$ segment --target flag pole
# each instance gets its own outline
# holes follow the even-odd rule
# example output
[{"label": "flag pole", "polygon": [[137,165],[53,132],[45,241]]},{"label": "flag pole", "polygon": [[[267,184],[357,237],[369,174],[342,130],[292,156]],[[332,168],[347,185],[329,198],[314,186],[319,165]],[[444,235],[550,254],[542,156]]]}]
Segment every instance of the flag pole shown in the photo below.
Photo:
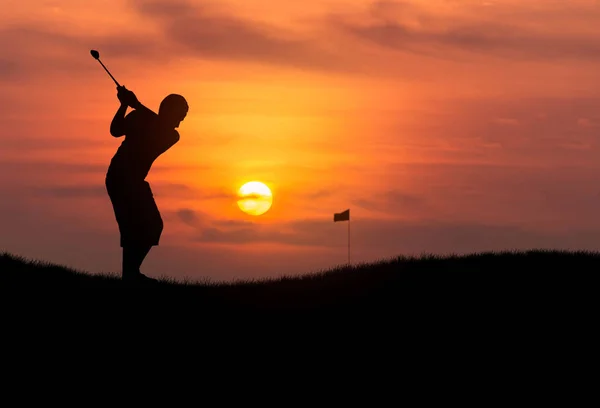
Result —
[{"label": "flag pole", "polygon": [[350,218],[348,221],[348,266],[350,266]]},{"label": "flag pole", "polygon": [[350,210],[348,207],[348,209],[340,213],[334,213],[333,220],[335,222],[343,221],[347,221],[348,223],[348,245],[347,243],[348,249],[348,264],[349,266],[351,261],[350,254],[350,248],[351,250],[350,241]]}]

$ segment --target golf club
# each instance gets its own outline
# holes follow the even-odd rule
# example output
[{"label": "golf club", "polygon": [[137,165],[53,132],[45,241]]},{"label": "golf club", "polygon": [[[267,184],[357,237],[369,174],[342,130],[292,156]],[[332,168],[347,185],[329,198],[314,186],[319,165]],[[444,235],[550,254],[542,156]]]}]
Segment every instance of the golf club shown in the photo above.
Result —
[{"label": "golf club", "polygon": [[94,59],[96,59],[102,66],[110,76],[118,87],[120,87],[120,85],[101,61],[100,58],[99,52],[95,50],[91,50],[90,53]]}]

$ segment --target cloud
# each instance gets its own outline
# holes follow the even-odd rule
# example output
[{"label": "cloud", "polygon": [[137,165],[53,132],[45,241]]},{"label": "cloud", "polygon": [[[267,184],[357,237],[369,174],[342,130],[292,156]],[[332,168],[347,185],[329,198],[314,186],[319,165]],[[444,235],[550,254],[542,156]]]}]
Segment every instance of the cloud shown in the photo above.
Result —
[{"label": "cloud", "polygon": [[135,9],[146,18],[156,20],[162,25],[164,35],[178,50],[202,58],[209,58],[256,62],[305,69],[328,70],[352,72],[359,66],[348,63],[354,60],[350,54],[345,54],[325,49],[317,39],[291,32],[282,27],[273,26],[242,18],[226,12],[210,10],[204,6],[192,6],[190,2],[169,0],[140,1],[131,1]]},{"label": "cloud", "polygon": [[[443,15],[414,3],[400,2],[375,2],[367,12],[360,15],[333,15],[329,17],[330,24],[359,39],[391,50],[443,58],[464,58],[466,53],[525,60],[547,60],[568,59],[598,61],[600,57],[599,35],[577,33],[572,30],[565,30],[562,20],[553,20],[545,31],[529,27],[532,19],[538,17],[540,11],[523,4],[510,6],[521,16],[508,18],[505,8],[488,8],[486,13],[471,15]],[[562,9],[552,9],[551,17],[561,16]],[[592,12],[592,21],[600,22],[600,14]],[[585,15],[571,13],[570,18],[583,19]],[[383,13],[382,10],[391,10],[395,4],[397,10],[393,13]]]},{"label": "cloud", "polygon": [[106,172],[108,166],[104,164],[84,163],[66,163],[50,161],[32,161],[24,160],[20,161],[14,160],[7,160],[3,159],[0,163],[0,173],[22,173],[28,170],[35,169],[35,172],[45,174],[56,172],[57,173],[75,173],[79,174],[84,173],[95,173]]},{"label": "cloud", "polygon": [[[147,36],[134,29],[123,29],[118,34],[102,35],[90,35],[80,31],[77,36],[50,27],[44,28],[43,24],[35,26],[30,24],[23,23],[6,28],[0,29],[0,46],[15,51],[10,55],[23,56],[38,56],[44,60],[44,69],[54,66],[64,68],[63,63],[71,65],[92,67],[97,70],[97,64],[89,54],[90,48],[99,50],[101,59],[105,56],[112,58],[159,58],[167,46],[158,39],[149,42]],[[80,58],[74,58],[72,53],[76,53]]]},{"label": "cloud", "polygon": [[231,220],[227,219],[229,220],[217,220],[213,221],[213,225],[229,228],[247,227],[251,227],[256,225],[258,225],[254,222],[243,220]]},{"label": "cloud", "polygon": [[186,184],[177,183],[159,182],[149,182],[154,195],[157,196],[175,198],[193,198],[197,197],[197,189],[193,187]]},{"label": "cloud", "polygon": [[288,245],[311,246],[323,246],[323,242],[319,239],[315,239],[314,232],[326,224],[331,230],[332,226],[319,220],[310,220],[291,222],[286,223],[266,224],[244,220],[224,219],[214,219],[201,212],[188,208],[182,208],[176,212],[177,218],[183,223],[196,229],[190,239],[199,243],[215,243],[236,244],[271,243]]},{"label": "cloud", "polygon": [[[50,196],[58,198],[68,198],[109,197],[102,179],[100,183],[96,183],[92,186],[79,184],[66,186],[56,186],[40,187],[35,189],[35,193],[45,196]],[[179,196],[192,196],[193,189],[189,186],[183,184],[169,183],[151,183],[151,187],[155,195],[168,196],[172,197],[176,195]],[[72,167],[77,168],[77,166]]]},{"label": "cloud", "polygon": [[598,127],[598,125],[594,120],[587,118],[581,118],[577,119],[577,124],[579,127],[586,128],[591,128]]},{"label": "cloud", "polygon": [[317,199],[321,199],[334,196],[332,190],[324,189],[320,189],[318,190],[317,190],[305,193],[302,194],[304,198],[311,200]]},{"label": "cloud", "polygon": [[[509,98],[479,98],[475,100],[457,99],[438,104],[439,110],[445,113],[446,117],[437,118],[434,114],[420,117],[421,123],[410,130],[420,135],[419,142],[428,149],[427,156],[431,162],[444,162],[453,161],[463,163],[495,163],[532,165],[543,164],[564,165],[568,163],[574,163],[590,165],[596,163],[599,147],[589,128],[575,126],[579,118],[596,119],[600,102],[599,98],[568,96],[569,97]],[[573,142],[590,145],[590,149],[574,154],[563,149],[564,145]],[[389,144],[398,147],[398,142],[390,137]],[[403,131],[399,126],[397,132]]]},{"label": "cloud", "polygon": [[258,193],[251,193],[246,195],[242,198],[239,198],[239,201],[247,201],[260,200],[264,199],[263,195],[262,195]]},{"label": "cloud", "polygon": [[25,25],[0,29],[0,47],[10,59],[5,59],[0,65],[0,80],[14,82],[29,79],[36,76],[46,76],[51,72],[63,71],[76,73],[85,71],[85,64],[78,63],[77,59],[71,58],[72,54],[65,58],[62,53],[67,49],[73,51],[81,46],[76,38],[51,30],[45,30]]},{"label": "cloud", "polygon": [[257,224],[242,225],[233,223],[232,225],[225,226],[221,223],[217,223],[218,226],[211,226],[206,228],[200,229],[193,239],[197,242],[210,243],[221,243],[243,245],[259,243],[266,243],[301,246],[310,246],[321,247],[330,246],[327,240],[317,234],[316,231],[323,231],[323,228],[315,229],[310,228],[317,224],[310,221],[306,221],[302,223],[281,224],[274,226],[269,226]]},{"label": "cloud", "polygon": [[206,220],[206,215],[200,212],[187,208],[183,208],[176,211],[176,215],[179,220],[185,224],[192,227],[197,228],[203,226]]},{"label": "cloud", "polygon": [[[480,223],[473,221],[458,222],[444,221],[432,221],[414,222],[373,218],[367,219],[356,215],[352,221],[352,242],[358,252],[389,254],[414,253],[466,253],[477,251],[536,248],[591,248],[593,244],[589,237],[600,237],[600,229],[588,228],[575,228],[551,231],[544,231],[516,224],[506,224]],[[346,246],[347,231],[329,218],[309,219],[281,223],[271,226],[262,224],[213,222],[204,227],[198,228],[192,239],[197,242],[243,245],[266,243],[289,245],[300,247],[338,248]]]},{"label": "cloud", "polygon": [[493,120],[493,122],[499,125],[508,126],[515,126],[519,125],[519,120],[512,118],[497,118]]},{"label": "cloud", "polygon": [[0,60],[0,78],[10,78],[18,74],[18,65],[15,61],[9,60],[3,58],[1,59]]},{"label": "cloud", "polygon": [[429,209],[429,206],[425,197],[420,195],[394,190],[391,190],[375,194],[368,197],[353,200],[353,203],[362,208],[372,211],[387,213],[392,213],[399,212],[405,214],[408,212],[412,213],[417,212],[421,213]]},{"label": "cloud", "polygon": [[[27,125],[22,125],[20,130],[13,133],[19,137],[13,137],[3,140],[3,150],[6,151],[12,150],[21,151],[24,147],[29,153],[38,150],[47,152],[53,150],[58,150],[63,152],[70,149],[75,150],[84,148],[93,149],[107,147],[106,139],[104,140],[94,138],[56,137],[52,135],[34,136],[25,132],[33,132],[37,129],[27,129]],[[65,133],[69,133],[71,128],[68,124],[63,127]],[[74,126],[73,134],[85,126],[78,129]]]},{"label": "cloud", "polygon": [[[249,227],[254,227],[256,224],[252,222],[243,220],[215,219],[203,212],[190,208],[181,208],[173,212],[176,220],[188,226],[198,229],[212,227],[226,229],[233,229]],[[171,218],[171,212],[165,212],[165,218]]]},{"label": "cloud", "polygon": [[61,187],[56,187],[40,188],[36,189],[37,193],[43,196],[50,196],[60,198],[91,198],[104,197],[108,194],[103,186],[63,186]]},{"label": "cloud", "polygon": [[[3,57],[0,61],[0,81],[22,81],[40,77],[47,78],[53,75],[63,75],[67,72],[69,77],[87,76],[92,72],[102,68],[92,58],[89,53],[90,48],[101,50],[101,57],[106,56],[114,62],[124,58],[137,60],[150,59],[155,63],[165,63],[169,61],[168,45],[158,39],[151,41],[143,33],[123,31],[118,34],[101,36],[82,33],[76,36],[51,28],[46,28],[23,23],[6,28],[0,28],[0,47],[10,58]],[[110,68],[110,63],[103,59],[104,63]],[[118,80],[118,75],[114,73]]]},{"label": "cloud", "polygon": [[[576,23],[591,25],[600,23],[600,15],[590,10],[586,13],[572,11],[574,7],[552,8],[548,11],[522,4],[503,7],[487,7],[485,13],[474,12],[470,15],[444,14],[431,7],[415,2],[373,2],[365,9],[346,7],[343,13],[330,12],[313,19],[304,19],[302,30],[293,30],[283,24],[270,24],[241,16],[231,9],[177,0],[131,0],[128,5],[145,20],[146,26],[159,29],[153,36],[134,26],[122,26],[118,33],[106,35],[88,34],[80,31],[77,36],[50,25],[18,24],[0,29],[0,47],[7,55],[0,59],[0,81],[14,82],[56,76],[83,77],[100,68],[89,55],[90,48],[99,49],[108,66],[118,62],[117,78],[129,75],[138,68],[138,64],[125,64],[120,61],[151,61],[155,65],[164,65],[185,57],[255,63],[295,69],[354,75],[376,75],[380,77],[424,78],[433,73],[439,74],[441,68],[425,64],[417,56],[426,56],[456,60],[475,55],[531,60],[554,61],[558,59],[598,61],[600,53],[600,36],[575,30]],[[530,22],[543,16],[548,23],[544,29],[532,28]]]}]

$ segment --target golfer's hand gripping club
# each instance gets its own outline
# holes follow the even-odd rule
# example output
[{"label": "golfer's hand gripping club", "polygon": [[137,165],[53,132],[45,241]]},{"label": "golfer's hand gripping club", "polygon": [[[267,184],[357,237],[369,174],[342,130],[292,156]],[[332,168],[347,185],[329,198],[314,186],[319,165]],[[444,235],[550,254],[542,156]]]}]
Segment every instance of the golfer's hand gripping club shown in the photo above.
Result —
[{"label": "golfer's hand gripping club", "polygon": [[126,105],[136,110],[141,104],[137,98],[134,92],[130,91],[124,86],[117,86],[117,96],[120,102],[124,105]]}]

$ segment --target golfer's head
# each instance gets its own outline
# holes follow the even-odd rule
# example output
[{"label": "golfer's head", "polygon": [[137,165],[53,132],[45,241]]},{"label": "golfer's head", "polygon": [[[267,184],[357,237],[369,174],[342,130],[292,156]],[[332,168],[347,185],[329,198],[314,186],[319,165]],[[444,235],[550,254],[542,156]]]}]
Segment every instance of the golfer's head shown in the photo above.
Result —
[{"label": "golfer's head", "polygon": [[159,115],[169,126],[178,127],[181,121],[186,117],[189,108],[187,102],[183,96],[176,94],[170,94],[164,98],[159,107]]}]

